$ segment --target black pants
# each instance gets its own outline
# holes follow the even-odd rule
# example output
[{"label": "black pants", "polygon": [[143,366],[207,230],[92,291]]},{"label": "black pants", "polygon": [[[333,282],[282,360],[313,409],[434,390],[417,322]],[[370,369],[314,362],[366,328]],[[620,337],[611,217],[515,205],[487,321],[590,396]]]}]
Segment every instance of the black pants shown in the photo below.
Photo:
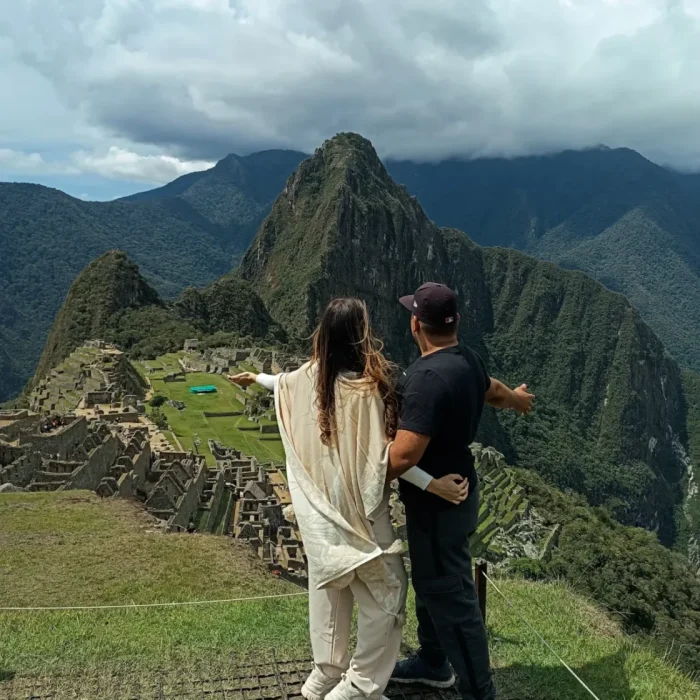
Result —
[{"label": "black pants", "polygon": [[464,700],[494,700],[495,694],[490,666],[486,632],[481,615],[473,579],[469,537],[476,530],[479,510],[479,489],[477,488],[463,504],[437,511],[421,508],[419,503],[406,503],[406,523],[418,623],[419,655],[428,664],[437,667],[449,660],[459,679],[459,690]]}]

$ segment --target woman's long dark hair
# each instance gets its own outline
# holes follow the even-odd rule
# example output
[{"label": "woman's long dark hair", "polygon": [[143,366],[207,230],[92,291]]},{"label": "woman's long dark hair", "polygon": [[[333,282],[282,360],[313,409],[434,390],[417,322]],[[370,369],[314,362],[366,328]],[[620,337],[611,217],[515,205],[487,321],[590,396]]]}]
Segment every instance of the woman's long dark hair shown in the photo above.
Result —
[{"label": "woman's long dark hair", "polygon": [[396,434],[398,415],[398,403],[394,388],[392,364],[382,354],[383,345],[372,333],[366,304],[361,300],[354,298],[338,298],[330,302],[313,336],[313,349],[312,360],[317,366],[316,394],[322,443],[330,446],[336,437],[336,381],[342,372],[352,372],[367,380],[369,386],[378,391],[385,405],[385,424],[387,436],[393,438]]}]

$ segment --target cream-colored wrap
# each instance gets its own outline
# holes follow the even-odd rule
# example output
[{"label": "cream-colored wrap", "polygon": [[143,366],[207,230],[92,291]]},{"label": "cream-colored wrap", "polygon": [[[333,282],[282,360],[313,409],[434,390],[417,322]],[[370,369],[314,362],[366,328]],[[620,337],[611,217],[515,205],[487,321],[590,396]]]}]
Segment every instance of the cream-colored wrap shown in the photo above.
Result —
[{"label": "cream-colored wrap", "polygon": [[397,540],[384,551],[375,540],[371,523],[388,505],[389,490],[386,481],[389,444],[385,433],[384,406],[380,396],[361,379],[339,378],[336,387],[337,446],[328,447],[321,443],[315,395],[315,366],[308,363],[296,371],[278,376],[275,383],[275,406],[287,462],[287,474],[294,512],[302,537],[310,569],[317,587],[346,587],[356,574],[366,583],[382,609],[402,620],[405,606],[405,587],[385,561],[385,555],[396,556],[401,552],[401,542]]}]

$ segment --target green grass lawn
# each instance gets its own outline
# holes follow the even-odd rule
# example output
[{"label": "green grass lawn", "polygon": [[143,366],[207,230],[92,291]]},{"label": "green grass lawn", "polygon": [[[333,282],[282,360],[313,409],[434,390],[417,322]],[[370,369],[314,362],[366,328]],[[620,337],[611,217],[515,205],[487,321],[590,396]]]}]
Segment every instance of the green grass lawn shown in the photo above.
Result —
[{"label": "green grass lawn", "polygon": [[[259,426],[243,416],[205,417],[202,412],[243,411],[245,393],[220,375],[203,373],[187,373],[185,382],[164,382],[161,377],[168,372],[146,375],[150,379],[154,392],[185,403],[186,409],[182,412],[165,404],[160,408],[166,416],[171,429],[185,449],[194,450],[193,437],[198,434],[201,444],[198,450],[206,455],[208,463],[213,465],[215,461],[206,442],[211,438],[217,440],[263,462],[273,461],[279,463],[284,462],[284,452],[281,441],[275,435],[266,435],[264,440],[260,440]],[[210,384],[217,386],[217,393],[200,395],[190,394],[189,387]],[[156,366],[160,363],[177,362],[177,355],[170,355],[139,365],[138,370],[143,373],[146,365]],[[265,390],[256,385],[253,390]],[[253,430],[240,430],[243,426]]]},{"label": "green grass lawn", "polygon": [[[0,606],[114,604],[213,599],[300,592],[296,586],[273,578],[246,547],[224,537],[208,535],[166,534],[154,531],[153,522],[137,503],[120,500],[103,501],[89,492],[46,493],[0,495]],[[8,679],[50,679],[57,689],[52,697],[123,698],[104,687],[85,689],[91,673],[112,674],[146,683],[156,674],[207,677],[223,674],[242,656],[262,661],[274,652],[277,657],[309,658],[306,597],[295,597],[189,607],[68,612],[0,612],[0,698],[12,697]],[[500,700],[584,700],[590,698],[518,616],[526,617],[603,700],[698,700],[700,687],[648,650],[622,634],[615,623],[563,585],[504,580],[497,582],[517,607],[518,615],[491,589],[488,604],[488,628]],[[409,609],[404,652],[415,645],[415,620]]]}]

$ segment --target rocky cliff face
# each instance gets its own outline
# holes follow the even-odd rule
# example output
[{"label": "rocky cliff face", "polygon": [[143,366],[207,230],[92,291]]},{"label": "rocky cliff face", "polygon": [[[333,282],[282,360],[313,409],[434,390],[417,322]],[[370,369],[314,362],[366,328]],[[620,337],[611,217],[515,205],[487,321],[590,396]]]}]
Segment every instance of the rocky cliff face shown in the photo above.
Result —
[{"label": "rocky cliff face", "polygon": [[293,174],[244,258],[240,270],[265,301],[273,317],[292,335],[308,335],[330,297],[352,294],[364,298],[393,359],[406,363],[416,355],[408,330],[408,319],[396,299],[428,280],[445,282],[456,290],[460,298],[461,338],[482,353],[492,373],[512,382],[527,382],[538,396],[538,410],[530,420],[490,411],[484,421],[481,439],[504,452],[510,461],[538,470],[553,483],[585,493],[591,503],[609,505],[622,521],[657,529],[666,543],[674,539],[674,508],[681,498],[682,466],[673,451],[674,438],[684,440],[684,405],[678,368],[659,341],[622,296],[612,293],[580,273],[568,272],[511,250],[479,248],[460,232],[434,226],[416,200],[391,179],[369,142],[355,134],[342,134],[327,142]]}]

